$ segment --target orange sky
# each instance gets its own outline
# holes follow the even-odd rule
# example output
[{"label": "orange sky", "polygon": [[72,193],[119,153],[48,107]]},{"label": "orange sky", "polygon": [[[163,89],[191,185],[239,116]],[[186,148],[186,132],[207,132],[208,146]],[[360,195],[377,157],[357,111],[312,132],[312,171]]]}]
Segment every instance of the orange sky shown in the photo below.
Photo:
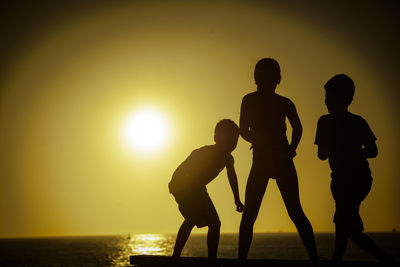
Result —
[{"label": "orange sky", "polygon": [[[399,141],[398,94],[394,76],[398,71],[398,65],[391,64],[398,59],[393,12],[365,5],[358,13],[336,7],[308,6],[251,2],[209,2],[201,4],[153,1],[144,3],[130,2],[111,5],[103,3],[96,8],[88,6],[62,9],[51,6],[33,9],[33,14],[24,15],[28,8],[12,7],[23,15],[6,16],[9,38],[0,51],[6,56],[0,67],[6,70],[1,76],[0,111],[1,176],[0,185],[0,237],[137,233],[175,233],[182,220],[172,196],[168,194],[167,184],[173,171],[193,149],[212,142],[214,125],[222,118],[230,118],[238,122],[241,97],[255,89],[252,74],[255,63],[262,57],[273,57],[281,64],[282,81],[276,92],[293,99],[305,130],[294,161],[299,175],[301,201],[315,231],[333,231],[334,204],[329,190],[330,172],[327,162],[318,161],[313,143],[317,119],[325,113],[323,84],[336,73],[347,73],[356,83],[356,95],[349,111],[364,116],[377,137],[378,158],[369,160],[374,179],[372,191],[362,205],[361,212],[367,231],[387,231],[400,226],[398,169]],[[128,115],[143,105],[152,105],[162,112],[169,122],[171,133],[169,143],[153,155],[145,155],[128,148],[121,136],[121,130]],[[296,230],[286,212],[276,185],[274,181],[269,184],[255,229],[259,232]],[[225,172],[207,187],[222,220],[222,232],[237,232],[240,216],[236,211]],[[247,143],[241,139],[234,154],[242,200],[251,161],[251,152]],[[378,22],[370,17],[377,13],[381,18]]]}]

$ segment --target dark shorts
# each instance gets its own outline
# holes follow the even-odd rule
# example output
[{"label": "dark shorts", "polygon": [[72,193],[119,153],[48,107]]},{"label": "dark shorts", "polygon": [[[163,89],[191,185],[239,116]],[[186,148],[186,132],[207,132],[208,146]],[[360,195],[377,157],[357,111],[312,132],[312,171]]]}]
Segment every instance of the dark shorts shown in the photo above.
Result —
[{"label": "dark shorts", "polygon": [[261,176],[265,178],[274,178],[272,179],[283,177],[290,175],[296,175],[296,172],[292,157],[290,157],[288,153],[284,152],[276,153],[269,151],[265,152],[261,149],[254,148],[253,153],[253,159],[252,168],[258,175],[256,176]]},{"label": "dark shorts", "polygon": [[365,177],[364,179],[360,179],[356,184],[353,179],[353,182],[350,182],[352,177],[346,177],[349,179],[332,180],[331,185],[331,189],[333,197],[335,201],[336,206],[336,210],[334,216],[334,220],[337,229],[349,233],[360,232],[364,230],[363,226],[363,222],[360,216],[359,211],[362,200],[363,201],[370,191],[372,183],[372,177]]},{"label": "dark shorts", "polygon": [[179,210],[185,219],[191,222],[199,228],[206,226],[218,221],[219,223],[219,218],[216,210],[212,202],[206,189],[205,187],[200,189],[182,192],[178,192],[172,193],[175,199],[178,204]]}]

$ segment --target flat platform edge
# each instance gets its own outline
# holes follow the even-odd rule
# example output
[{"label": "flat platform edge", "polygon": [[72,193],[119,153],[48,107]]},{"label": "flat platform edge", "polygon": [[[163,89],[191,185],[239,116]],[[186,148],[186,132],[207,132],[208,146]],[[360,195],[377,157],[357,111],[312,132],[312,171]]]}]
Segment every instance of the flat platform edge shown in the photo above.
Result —
[{"label": "flat platform edge", "polygon": [[199,266],[219,266],[223,267],[238,266],[266,266],[270,267],[279,266],[322,266],[320,267],[329,266],[377,266],[394,266],[392,265],[386,265],[378,262],[362,261],[345,261],[340,264],[333,264],[332,262],[325,260],[318,263],[311,262],[307,260],[294,260],[272,259],[251,259],[244,261],[240,261],[236,259],[226,258],[221,258],[217,259],[217,264],[213,264],[209,263],[207,258],[203,257],[188,257],[172,258],[171,256],[151,255],[132,255],[130,258],[130,265],[141,267],[166,266],[166,267],[173,266],[188,266],[192,267]]}]

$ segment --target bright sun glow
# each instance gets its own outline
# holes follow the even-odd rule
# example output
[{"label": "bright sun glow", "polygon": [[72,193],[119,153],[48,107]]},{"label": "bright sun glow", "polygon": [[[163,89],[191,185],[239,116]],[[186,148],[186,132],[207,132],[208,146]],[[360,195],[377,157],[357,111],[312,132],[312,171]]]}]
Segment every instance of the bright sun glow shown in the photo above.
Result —
[{"label": "bright sun glow", "polygon": [[162,113],[153,108],[142,108],[137,111],[130,117],[128,119],[124,126],[124,138],[127,145],[130,148],[144,152],[153,152],[161,148],[165,143],[168,136],[169,132],[168,126],[165,118]]}]

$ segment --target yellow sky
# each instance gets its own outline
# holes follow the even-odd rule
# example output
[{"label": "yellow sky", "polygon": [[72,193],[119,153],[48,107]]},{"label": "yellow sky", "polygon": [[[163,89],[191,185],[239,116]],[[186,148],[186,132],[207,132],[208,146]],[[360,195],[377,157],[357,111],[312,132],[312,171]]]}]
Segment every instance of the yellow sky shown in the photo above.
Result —
[{"label": "yellow sky", "polygon": [[[367,231],[384,231],[400,226],[397,165],[399,125],[392,95],[383,89],[391,86],[383,75],[376,73],[375,66],[360,55],[356,45],[333,33],[273,6],[216,3],[192,5],[181,3],[169,6],[155,3],[149,4],[131,3],[98,11],[62,24],[27,47],[14,70],[9,73],[0,96],[1,181],[0,186],[0,237],[29,236],[176,232],[182,220],[172,196],[168,194],[167,184],[173,171],[193,149],[212,142],[214,125],[222,118],[230,118],[238,122],[241,97],[255,89],[252,75],[255,63],[262,57],[273,57],[281,64],[282,81],[276,92],[293,99],[303,124],[304,131],[295,162],[299,176],[300,192],[303,207],[316,231],[333,231],[334,204],[329,190],[330,174],[328,163],[317,160],[314,140],[317,118],[325,113],[323,84],[336,73],[347,73],[356,83],[355,99],[349,110],[366,118],[378,139],[379,157],[369,161],[374,179],[372,191],[362,205],[361,212]],[[170,142],[156,154],[144,156],[129,149],[120,134],[126,117],[142,105],[152,105],[162,112],[171,125]],[[296,231],[288,217],[275,182],[271,180],[254,231]],[[222,220],[222,232],[237,232],[241,214],[236,213],[225,171],[207,187]],[[251,152],[247,143],[241,139],[234,154],[242,200],[251,161]]]}]

